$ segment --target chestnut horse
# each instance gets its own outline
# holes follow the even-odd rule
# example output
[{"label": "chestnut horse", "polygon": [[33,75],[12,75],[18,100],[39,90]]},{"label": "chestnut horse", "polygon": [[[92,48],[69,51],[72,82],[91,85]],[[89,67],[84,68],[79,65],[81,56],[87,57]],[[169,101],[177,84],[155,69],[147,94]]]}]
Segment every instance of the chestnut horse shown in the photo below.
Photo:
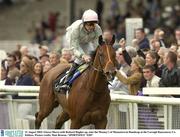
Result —
[{"label": "chestnut horse", "polygon": [[73,129],[78,129],[85,125],[94,124],[96,129],[105,129],[107,124],[107,115],[111,99],[110,98],[110,92],[108,88],[108,81],[113,79],[115,75],[116,63],[115,54],[115,50],[113,49],[114,37],[110,44],[105,44],[100,36],[99,41],[99,46],[97,47],[95,56],[92,63],[84,73],[74,81],[70,90],[68,98],[66,98],[66,95],[53,91],[53,82],[57,77],[57,75],[63,72],[63,70],[68,68],[68,65],[60,65],[54,68],[47,73],[43,79],[41,83],[40,89],[39,100],[40,109],[38,113],[36,113],[35,127],[40,128],[41,123],[44,118],[48,116],[57,105],[57,101],[62,106],[62,110],[61,114],[57,117],[56,122],[55,128],[61,128],[65,121],[70,119],[71,123],[70,128]]}]

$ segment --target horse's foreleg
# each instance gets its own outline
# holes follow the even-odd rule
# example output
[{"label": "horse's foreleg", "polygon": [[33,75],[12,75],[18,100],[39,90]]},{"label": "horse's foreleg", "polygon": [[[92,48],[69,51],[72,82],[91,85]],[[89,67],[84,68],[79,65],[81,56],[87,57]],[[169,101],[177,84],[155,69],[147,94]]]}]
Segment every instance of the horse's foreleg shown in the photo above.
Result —
[{"label": "horse's foreleg", "polygon": [[64,123],[65,121],[69,120],[70,117],[69,117],[68,113],[63,111],[64,112],[60,112],[62,113],[57,117],[56,122],[55,128],[58,129],[60,129]]},{"label": "horse's foreleg", "polygon": [[107,117],[103,118],[103,119],[96,122],[95,125],[95,129],[105,129],[107,124]]}]

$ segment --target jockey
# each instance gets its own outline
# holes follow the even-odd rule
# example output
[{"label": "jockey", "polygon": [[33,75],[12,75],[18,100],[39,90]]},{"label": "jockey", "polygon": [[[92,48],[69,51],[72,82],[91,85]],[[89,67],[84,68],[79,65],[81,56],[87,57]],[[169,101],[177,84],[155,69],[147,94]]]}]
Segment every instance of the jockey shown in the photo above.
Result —
[{"label": "jockey", "polygon": [[65,83],[58,88],[62,89],[66,89],[67,90],[69,88],[68,81],[71,77],[76,69],[79,65],[85,62],[87,63],[90,62],[91,58],[91,56],[90,56],[96,49],[98,45],[98,39],[101,34],[102,36],[102,31],[100,26],[96,23],[98,23],[98,16],[96,12],[90,9],[84,12],[81,20],[78,20],[71,24],[66,30],[66,37],[68,44],[71,47],[69,48],[74,48],[75,61],[70,69],[68,74],[64,82]]}]

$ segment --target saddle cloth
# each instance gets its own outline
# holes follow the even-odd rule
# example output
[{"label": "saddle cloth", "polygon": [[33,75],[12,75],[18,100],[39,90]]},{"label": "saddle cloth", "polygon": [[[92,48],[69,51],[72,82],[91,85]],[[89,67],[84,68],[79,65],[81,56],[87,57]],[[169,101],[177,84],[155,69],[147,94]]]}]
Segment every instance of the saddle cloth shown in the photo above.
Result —
[{"label": "saddle cloth", "polygon": [[[81,65],[77,68],[75,72],[71,77],[72,78],[68,79],[68,85],[71,86],[75,79],[76,79],[90,66],[87,64],[83,64]],[[54,87],[55,91],[57,88],[56,87],[60,85],[63,85],[66,78],[69,72],[69,69],[66,69],[65,71],[58,76],[54,83]]]}]

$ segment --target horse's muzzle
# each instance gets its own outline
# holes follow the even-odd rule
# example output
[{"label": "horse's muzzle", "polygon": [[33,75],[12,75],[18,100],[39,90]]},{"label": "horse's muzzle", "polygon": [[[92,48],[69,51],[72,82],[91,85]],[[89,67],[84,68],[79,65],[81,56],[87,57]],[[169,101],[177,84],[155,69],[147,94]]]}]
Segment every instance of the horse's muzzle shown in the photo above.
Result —
[{"label": "horse's muzzle", "polygon": [[108,81],[112,81],[114,78],[116,74],[116,71],[108,71],[110,72],[106,72],[105,75]]}]

